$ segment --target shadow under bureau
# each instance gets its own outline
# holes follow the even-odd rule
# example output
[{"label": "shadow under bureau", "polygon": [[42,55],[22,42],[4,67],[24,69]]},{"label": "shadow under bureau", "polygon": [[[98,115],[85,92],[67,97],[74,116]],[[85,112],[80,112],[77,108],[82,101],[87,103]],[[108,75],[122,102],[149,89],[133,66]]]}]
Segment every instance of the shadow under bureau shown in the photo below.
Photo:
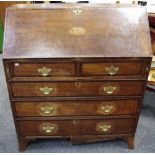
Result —
[{"label": "shadow under bureau", "polygon": [[134,148],[134,138],[143,99],[152,56],[151,52],[147,18],[145,9],[143,7],[123,6],[115,6],[99,4],[50,4],[45,5],[19,5],[13,6],[7,9],[6,20],[3,59],[11,105],[19,143],[19,150],[22,151],[28,142],[40,138],[70,138],[72,143],[76,144],[121,138],[127,142],[129,148]]}]

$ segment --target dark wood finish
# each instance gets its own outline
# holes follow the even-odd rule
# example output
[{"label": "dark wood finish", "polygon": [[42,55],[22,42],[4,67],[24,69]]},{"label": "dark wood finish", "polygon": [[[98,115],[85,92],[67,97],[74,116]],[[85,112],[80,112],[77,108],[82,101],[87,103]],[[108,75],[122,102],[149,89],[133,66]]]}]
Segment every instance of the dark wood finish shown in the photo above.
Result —
[{"label": "dark wood finish", "polygon": [[134,149],[134,137],[132,136],[128,136],[130,137],[126,137],[123,139],[127,142],[129,150],[130,149]]},{"label": "dark wood finish", "polygon": [[51,69],[51,70],[47,76],[59,77],[60,76],[75,76],[75,71],[76,71],[74,63],[68,62],[69,63],[65,62],[67,63],[60,62],[50,63],[42,63],[38,64],[34,63],[27,63],[29,62],[25,63],[16,62],[12,64],[13,68],[13,72],[14,76],[21,77],[29,77],[42,76],[38,71],[38,69],[42,69],[44,67],[48,68],[46,69]]},{"label": "dark wood finish", "polygon": [[0,19],[1,17],[3,27],[4,27],[5,19],[6,8],[16,4],[23,4],[27,2],[21,1],[0,1]]},{"label": "dark wood finish", "polygon": [[[82,66],[82,75],[88,76],[105,75],[109,75],[106,71],[105,67],[109,67],[113,65],[114,66],[119,67],[119,69],[117,73],[114,75],[138,75],[142,74],[143,75],[145,71],[145,69],[147,66],[144,67],[142,71],[143,63],[141,62],[136,62],[132,61],[134,62],[118,62],[102,63],[83,63]],[[132,69],[132,70],[130,69],[131,67]]]},{"label": "dark wood finish", "polygon": [[[67,120],[59,121],[46,121],[48,120],[40,121],[18,121],[18,128],[19,126],[21,136],[62,136],[81,135],[92,135],[112,134],[130,134],[133,132],[135,120],[133,119],[113,119],[99,120],[95,120],[91,119],[93,120],[81,120],[65,121]],[[111,124],[111,128],[107,131],[103,132],[102,130],[97,128],[98,124],[102,124]],[[42,127],[47,126],[54,125],[52,124],[56,125],[55,131],[46,133],[42,129]],[[33,125],[33,129],[32,127]]]},{"label": "dark wood finish", "polygon": [[[151,51],[146,10],[143,8],[120,5],[115,7],[110,5],[105,7],[101,4],[45,4],[43,5],[19,5],[8,8],[6,21],[4,45],[3,59],[9,94],[15,125],[19,142],[19,150],[23,150],[29,140],[40,138],[70,138],[72,143],[83,143],[120,138],[125,140],[130,148],[134,148],[134,138],[141,108],[150,67],[152,54]],[[113,75],[105,72],[105,68],[112,66],[117,67],[117,72]],[[44,68],[53,70],[46,75],[41,75],[39,69]],[[133,15],[132,12],[138,12]]]},{"label": "dark wood finish", "polygon": [[[61,82],[57,83],[53,82],[47,83],[29,83],[25,82],[19,83],[21,82],[15,83],[11,83],[12,90],[13,94],[14,97],[29,96],[74,96],[107,96],[126,95],[134,95],[141,96],[143,91],[143,81],[117,82],[109,81],[111,82]],[[40,88],[45,88],[43,87],[53,88],[53,92],[47,95],[42,93],[40,90]],[[116,87],[116,91],[115,89],[114,92],[110,94],[107,94],[104,90],[105,87],[107,87],[110,86]]]},{"label": "dark wood finish", "polygon": [[[149,36],[149,29],[147,19],[147,14],[145,9],[138,8],[133,6],[125,6],[123,7],[127,9],[122,9],[123,6],[119,6],[111,8],[105,9],[99,9],[102,7],[104,8],[104,4],[54,4],[50,5],[38,4],[26,5],[18,5],[7,9],[7,26],[5,32],[5,37],[10,39],[4,40],[4,49],[5,51],[3,55],[3,59],[28,58],[49,58],[94,57],[150,57],[151,51]],[[70,34],[70,29],[80,27],[80,32],[85,33],[81,35],[74,35]],[[81,15],[76,15],[73,10],[78,7],[82,10]],[[134,23],[131,16],[133,16],[132,12],[137,12],[135,11],[141,12],[138,14],[134,14]],[[20,12],[15,11],[20,9]],[[124,18],[124,13],[126,15]]]},{"label": "dark wood finish", "polygon": [[30,139],[21,138],[18,139],[19,141],[18,140],[19,144],[19,152],[23,152],[26,147],[30,141]]},{"label": "dark wood finish", "polygon": [[[91,101],[63,101],[43,102],[15,102],[16,116],[67,116],[90,115],[88,116],[95,115],[121,115],[125,114],[128,115],[133,114],[137,114],[138,110],[139,100],[121,100],[95,101],[89,100]],[[53,108],[51,112],[47,113],[49,114],[43,112],[41,109],[43,107],[51,107]],[[102,108],[106,106],[113,106],[113,109],[109,112],[105,112]]]}]

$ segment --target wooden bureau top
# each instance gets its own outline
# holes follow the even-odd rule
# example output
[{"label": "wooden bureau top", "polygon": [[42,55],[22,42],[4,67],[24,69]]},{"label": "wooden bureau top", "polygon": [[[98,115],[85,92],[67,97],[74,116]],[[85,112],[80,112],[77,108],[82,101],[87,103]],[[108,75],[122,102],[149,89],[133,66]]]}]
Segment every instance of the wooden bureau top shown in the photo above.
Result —
[{"label": "wooden bureau top", "polygon": [[136,6],[116,5],[90,4],[53,4],[25,5],[19,5],[13,6],[7,9],[5,28],[5,35],[4,44],[3,59],[30,58],[56,58],[99,57],[151,57],[152,55],[149,33],[148,21],[145,8]]}]

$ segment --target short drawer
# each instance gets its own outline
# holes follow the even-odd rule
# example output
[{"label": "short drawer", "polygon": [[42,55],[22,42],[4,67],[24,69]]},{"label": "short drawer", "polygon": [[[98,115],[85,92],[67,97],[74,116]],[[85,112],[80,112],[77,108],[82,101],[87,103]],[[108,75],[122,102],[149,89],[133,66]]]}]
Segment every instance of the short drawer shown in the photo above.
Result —
[{"label": "short drawer", "polygon": [[29,82],[15,82],[11,83],[12,91],[12,93],[14,97],[26,97],[33,96],[31,97],[40,96],[44,97],[47,96],[56,96],[60,97],[67,96],[107,96],[130,95],[142,95],[144,83],[143,81],[129,81],[123,82],[125,81],[117,82],[112,81],[110,82]]},{"label": "short drawer", "polygon": [[81,135],[94,135],[113,134],[129,134],[133,133],[134,128],[136,123],[135,119],[131,119],[127,118],[129,119],[100,119],[80,120],[50,120],[52,121],[46,120],[41,120],[31,121],[27,120],[22,121],[18,121],[18,125],[21,136],[62,136]]},{"label": "short drawer", "polygon": [[16,63],[12,63],[13,71],[13,76],[18,77],[49,77],[47,76],[52,77],[50,76],[55,77],[71,76],[75,76],[76,73],[75,64],[74,62],[56,62],[46,63],[42,62],[38,63],[28,63],[14,62]]},{"label": "short drawer", "polygon": [[82,63],[82,75],[85,76],[96,76],[113,75],[145,75],[145,71],[146,71],[147,64],[142,62],[110,62],[104,63],[90,62],[88,63]]},{"label": "short drawer", "polygon": [[117,100],[99,101],[92,101],[94,100],[86,101],[62,101],[40,102],[42,101],[36,102],[16,102],[14,103],[16,114],[16,116],[79,116],[84,115],[82,116],[90,115],[88,116],[99,115],[123,115],[137,114],[139,103],[141,101],[137,100],[121,100],[115,99]]}]

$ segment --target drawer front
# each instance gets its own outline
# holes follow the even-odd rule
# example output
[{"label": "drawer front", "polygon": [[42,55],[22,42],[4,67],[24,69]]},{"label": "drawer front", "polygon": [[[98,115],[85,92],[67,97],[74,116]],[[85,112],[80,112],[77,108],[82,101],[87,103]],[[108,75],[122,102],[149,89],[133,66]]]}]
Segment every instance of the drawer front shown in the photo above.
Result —
[{"label": "drawer front", "polygon": [[50,76],[48,77],[55,76],[53,77],[70,76],[75,76],[76,73],[75,64],[71,62],[51,63],[22,63],[16,62],[12,64],[13,68],[13,72],[14,76],[21,77],[43,77]]},{"label": "drawer front", "polygon": [[103,134],[129,134],[133,132],[135,125],[136,122],[135,119],[106,119],[104,120],[83,120],[79,121],[79,126],[80,130],[79,128],[78,133],[80,135],[85,135],[83,134],[91,135],[96,134],[94,135]]},{"label": "drawer front", "polygon": [[20,135],[23,136],[71,136],[71,135],[76,133],[76,130],[74,130],[73,122],[71,121],[65,121],[67,120],[59,121],[50,121],[44,120],[42,121],[18,121],[18,126],[20,131]]},{"label": "drawer front", "polygon": [[50,120],[34,121],[18,121],[18,125],[20,132],[21,136],[62,136],[81,135],[94,135],[113,134],[129,134],[133,132],[135,124],[135,119],[99,119],[95,120],[93,119],[91,120],[66,120],[60,121],[56,120],[48,121]]},{"label": "drawer front", "polygon": [[143,90],[143,86],[144,82],[142,81],[130,81],[126,82],[56,82],[30,82],[32,83],[24,82],[19,82],[11,83],[12,91],[14,97],[30,96],[34,97],[35,96],[81,96],[107,96],[128,95],[142,95]]},{"label": "drawer front", "polygon": [[17,117],[18,116],[74,116],[74,115],[78,116],[84,115],[82,116],[91,115],[89,116],[96,115],[112,115],[133,114],[137,114],[139,102],[141,101],[137,100],[111,100],[109,101],[63,101],[43,102],[16,102],[14,103]]},{"label": "drawer front", "polygon": [[145,71],[147,66],[146,62],[145,64],[141,62],[120,62],[116,63],[118,62],[106,63],[95,63],[97,62],[91,63],[91,62],[89,63],[83,63],[82,66],[82,75],[85,76],[94,76],[111,75],[144,75],[145,73]]}]

